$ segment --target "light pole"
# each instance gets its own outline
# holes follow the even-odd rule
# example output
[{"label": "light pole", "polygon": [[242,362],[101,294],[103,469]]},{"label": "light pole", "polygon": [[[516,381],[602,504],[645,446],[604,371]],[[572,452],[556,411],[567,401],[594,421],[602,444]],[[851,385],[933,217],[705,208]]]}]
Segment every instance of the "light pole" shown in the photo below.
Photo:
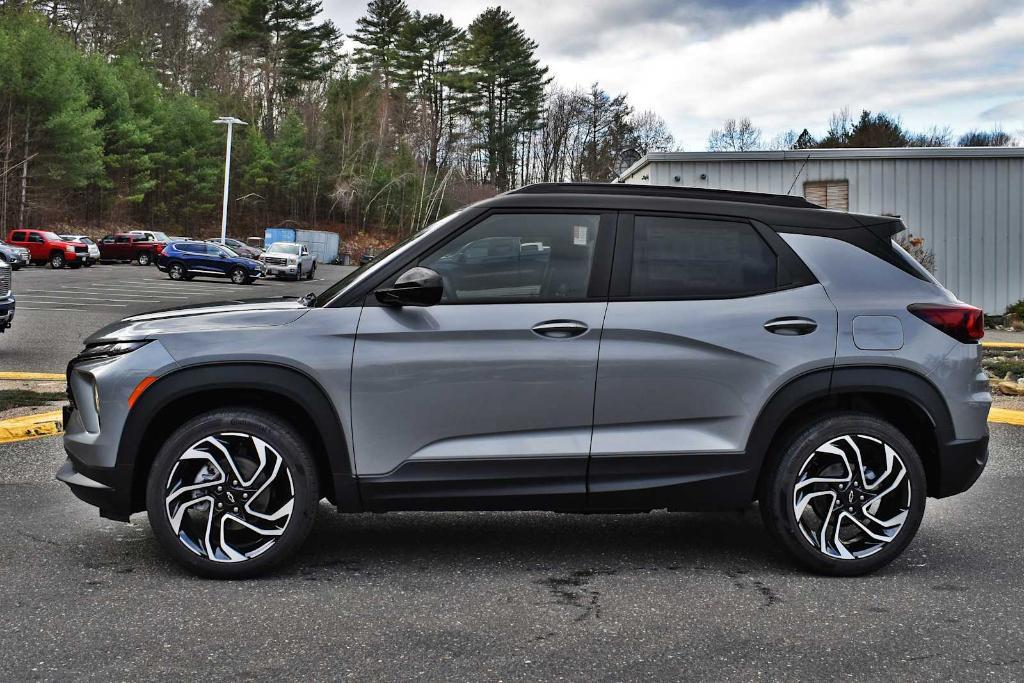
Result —
[{"label": "light pole", "polygon": [[227,136],[224,181],[222,213],[221,238],[223,244],[226,239],[226,230],[228,203],[231,156],[233,129],[233,125],[249,125],[245,122],[235,117],[223,116],[213,121],[216,124],[227,124]]}]

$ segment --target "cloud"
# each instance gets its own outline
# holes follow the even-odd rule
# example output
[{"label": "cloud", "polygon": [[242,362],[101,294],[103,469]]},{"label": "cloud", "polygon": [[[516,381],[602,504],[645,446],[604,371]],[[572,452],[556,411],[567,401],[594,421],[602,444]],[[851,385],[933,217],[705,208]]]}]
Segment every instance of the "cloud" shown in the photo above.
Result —
[{"label": "cloud", "polygon": [[1009,102],[987,109],[981,113],[981,118],[991,121],[1000,122],[1008,121],[1013,122],[1024,121],[1024,99]]},{"label": "cloud", "polygon": [[[724,0],[710,3],[693,0],[595,0],[576,2],[549,0],[505,0],[500,4],[513,13],[526,32],[539,43],[538,55],[560,85],[586,87],[595,80],[612,93],[627,92],[636,109],[653,109],[663,116],[686,149],[703,149],[709,131],[728,117],[750,116],[769,138],[781,130],[809,128],[821,132],[830,113],[846,106],[901,113],[907,126],[950,125],[959,130],[984,126],[986,114],[1024,98],[1024,5],[997,0],[961,0],[954,2],[870,0]],[[445,13],[463,27],[492,2],[469,0],[407,0],[414,10]],[[349,0],[326,0],[325,10],[347,32],[365,8]]]}]

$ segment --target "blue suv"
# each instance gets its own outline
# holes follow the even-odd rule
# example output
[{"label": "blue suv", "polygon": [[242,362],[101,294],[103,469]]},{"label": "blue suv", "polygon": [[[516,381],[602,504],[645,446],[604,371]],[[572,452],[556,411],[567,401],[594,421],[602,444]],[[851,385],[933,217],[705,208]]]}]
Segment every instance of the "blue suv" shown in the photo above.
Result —
[{"label": "blue suv", "polygon": [[220,245],[211,243],[186,241],[169,244],[158,257],[157,262],[158,269],[167,273],[172,280],[189,280],[198,275],[227,276],[235,284],[250,284],[253,279],[265,277],[267,271],[265,265],[256,260],[239,256],[232,251]]}]

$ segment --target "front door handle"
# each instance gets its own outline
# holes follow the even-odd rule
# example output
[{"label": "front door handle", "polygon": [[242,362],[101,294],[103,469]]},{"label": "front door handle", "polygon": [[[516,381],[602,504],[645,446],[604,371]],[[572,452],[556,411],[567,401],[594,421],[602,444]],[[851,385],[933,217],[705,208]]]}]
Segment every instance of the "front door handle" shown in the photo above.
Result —
[{"label": "front door handle", "polygon": [[546,337],[556,339],[566,339],[580,336],[586,332],[589,328],[586,324],[578,321],[570,320],[553,320],[540,323],[531,328],[535,334]]},{"label": "front door handle", "polygon": [[769,332],[785,336],[795,336],[808,334],[816,330],[817,324],[815,321],[808,318],[798,317],[786,317],[770,320],[764,324],[764,328]]}]

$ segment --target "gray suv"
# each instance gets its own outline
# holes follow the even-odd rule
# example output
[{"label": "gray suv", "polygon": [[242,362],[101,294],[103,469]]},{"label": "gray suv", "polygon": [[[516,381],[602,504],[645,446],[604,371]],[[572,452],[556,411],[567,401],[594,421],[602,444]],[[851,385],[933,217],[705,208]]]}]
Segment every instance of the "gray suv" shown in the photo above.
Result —
[{"label": "gray suv", "polygon": [[947,497],[970,488],[986,464],[990,397],[981,365],[982,312],[957,300],[890,239],[904,227],[899,219],[827,211],[796,197],[681,188],[621,185],[535,184],[464,208],[376,258],[318,295],[210,305],[132,316],[96,332],[67,368],[71,405],[65,418],[67,460],[56,476],[107,518],[122,520],[146,510],[155,536],[171,556],[193,572],[212,577],[252,576],[293,555],[307,536],[322,498],[344,513],[408,510],[539,510],[600,513],[733,509],[758,501],[767,530],[792,557],[813,571],[844,576],[870,572],[901,554],[919,528],[927,497]]}]

